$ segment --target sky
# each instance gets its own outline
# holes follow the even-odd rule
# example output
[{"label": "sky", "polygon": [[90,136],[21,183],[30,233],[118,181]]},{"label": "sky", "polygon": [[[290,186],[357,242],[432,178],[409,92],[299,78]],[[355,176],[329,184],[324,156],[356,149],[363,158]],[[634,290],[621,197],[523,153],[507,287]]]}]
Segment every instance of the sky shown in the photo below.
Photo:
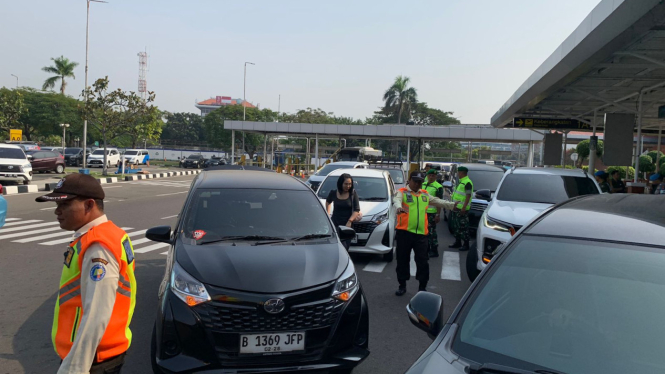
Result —
[{"label": "sky", "polygon": [[[398,75],[408,76],[418,93],[418,99],[431,107],[452,112],[465,124],[488,124],[493,114],[582,21],[600,1],[596,0],[383,0],[327,1],[305,0],[108,0],[108,4],[92,3],[90,15],[89,83],[108,75],[111,88],[136,91],[138,84],[138,53],[147,49],[149,57],[148,88],[156,93],[156,106],[172,112],[198,112],[194,103],[219,95],[243,98],[243,62],[256,63],[247,67],[246,99],[260,107],[292,113],[300,109],[319,108],[336,115],[364,119],[382,106],[382,96]],[[64,56],[81,64],[75,69],[76,79],[68,82],[67,94],[78,98],[84,86],[86,0],[0,0],[0,86],[15,87],[17,74],[20,86],[40,88],[49,74],[41,71],[53,57]]]}]

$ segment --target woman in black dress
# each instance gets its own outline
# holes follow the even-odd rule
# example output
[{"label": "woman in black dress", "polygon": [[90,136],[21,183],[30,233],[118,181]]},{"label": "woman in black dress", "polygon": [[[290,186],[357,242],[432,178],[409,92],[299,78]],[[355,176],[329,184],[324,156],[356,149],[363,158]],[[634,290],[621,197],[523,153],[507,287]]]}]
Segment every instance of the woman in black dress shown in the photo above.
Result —
[{"label": "woman in black dress", "polygon": [[[331,190],[326,200],[326,210],[330,215],[330,207],[332,203],[334,208],[332,215],[332,220],[334,225],[351,227],[353,222],[360,215],[360,210],[359,199],[353,188],[353,179],[349,174],[345,173],[338,178],[337,185],[337,190]],[[350,241],[341,241],[348,251],[350,245]]]}]

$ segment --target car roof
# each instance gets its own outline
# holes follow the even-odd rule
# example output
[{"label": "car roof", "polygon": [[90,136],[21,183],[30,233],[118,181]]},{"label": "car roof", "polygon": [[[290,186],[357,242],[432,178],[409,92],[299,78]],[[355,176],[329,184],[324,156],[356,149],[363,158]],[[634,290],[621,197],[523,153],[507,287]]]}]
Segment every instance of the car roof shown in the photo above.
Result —
[{"label": "car roof", "polygon": [[633,194],[602,194],[598,195],[588,195],[573,199],[555,206],[541,217],[538,221],[527,229],[526,233],[530,234],[566,237],[573,237],[620,242],[638,243],[657,246],[665,246],[665,199],[657,195]]},{"label": "car roof", "polygon": [[20,146],[12,144],[6,144],[0,143],[0,148],[6,148],[19,149],[23,149]]},{"label": "car roof", "polygon": [[277,173],[267,173],[262,171],[250,170],[220,170],[215,168],[204,170],[197,178],[199,181],[196,188],[218,189],[238,189],[242,188],[253,189],[299,190],[306,190],[311,191],[311,189],[299,180],[289,175]]},{"label": "car roof", "polygon": [[[366,162],[352,161],[342,161],[338,162],[334,162],[329,164],[328,165],[347,165],[354,166],[360,164],[367,164]],[[327,165],[324,165],[324,167],[327,166]]]},{"label": "car roof", "polygon": [[570,176],[584,177],[587,174],[581,169],[568,169],[548,167],[546,168],[540,168],[527,167],[523,168],[516,168],[510,172],[516,174],[532,174],[549,175]]},{"label": "car roof", "polygon": [[327,175],[330,176],[339,176],[342,174],[347,173],[355,177],[370,177],[381,178],[385,176],[383,172],[388,172],[387,170],[377,169],[364,169],[360,168],[356,169],[337,169]]},{"label": "car roof", "polygon": [[475,163],[466,163],[462,164],[459,164],[458,167],[465,167],[470,171],[491,171],[495,172],[499,171],[503,173],[506,170],[501,167],[495,165],[491,165]]}]

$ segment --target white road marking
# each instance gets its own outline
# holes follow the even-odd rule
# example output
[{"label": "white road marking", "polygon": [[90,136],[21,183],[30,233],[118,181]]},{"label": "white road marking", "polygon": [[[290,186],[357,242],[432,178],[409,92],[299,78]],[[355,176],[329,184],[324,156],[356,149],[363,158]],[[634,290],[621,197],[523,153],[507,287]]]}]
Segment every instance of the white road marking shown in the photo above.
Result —
[{"label": "white road marking", "polygon": [[173,218],[179,216],[177,215],[171,215],[173,216],[169,216],[161,218],[161,219],[165,220],[163,219],[168,219]]},{"label": "white road marking", "polygon": [[373,258],[363,269],[363,271],[373,272],[380,273],[382,272],[388,263],[384,261],[379,258]]},{"label": "white road marking", "polygon": [[132,241],[132,245],[135,246],[141,244],[148,243],[146,242],[151,242],[151,240],[147,238],[143,238],[135,241]]},{"label": "white road marking", "polygon": [[58,227],[50,227],[52,228],[41,229],[39,230],[27,231],[16,233],[4,235],[0,235],[0,240],[3,239],[7,239],[24,236],[36,234],[53,231],[60,230],[60,228]]},{"label": "white road marking", "polygon": [[0,234],[4,234],[5,233],[18,231],[35,228],[42,228],[46,226],[59,225],[59,222],[55,221],[57,222],[50,222],[42,223],[31,225],[17,227],[5,228],[0,229]]},{"label": "white road marking", "polygon": [[[37,244],[41,245],[50,245],[48,246],[54,245],[68,243],[70,242],[72,238],[68,238],[56,240],[40,243]],[[122,227],[123,230],[129,230],[133,228],[127,227]]]},{"label": "white road marking", "polygon": [[144,253],[152,251],[158,249],[170,246],[170,244],[166,243],[159,243],[145,247],[139,249],[134,251],[134,253]]},{"label": "white road marking", "polygon": [[8,222],[17,221],[22,219],[19,218],[6,218],[5,221]]},{"label": "white road marking", "polygon": [[183,191],[181,192],[172,193],[162,194],[156,195],[157,197],[173,195],[179,194],[188,193],[188,191]]},{"label": "white road marking", "polygon": [[54,210],[57,208],[55,207],[48,207],[50,208],[45,208],[39,209],[42,211],[50,210]]},{"label": "white road marking", "polygon": [[[9,227],[23,224],[39,222],[42,222],[42,220],[28,220],[24,221],[7,223],[2,227]],[[1,230],[0,232],[2,232]]]},{"label": "white road marking", "polygon": [[417,267],[415,261],[415,255],[414,251],[411,251],[410,264],[410,275],[413,277],[415,277],[417,272]]},{"label": "white road marking", "polygon": [[104,190],[114,188],[121,188],[124,186],[104,186],[103,188]]},{"label": "white road marking", "polygon": [[[72,232],[70,231],[61,231],[51,234],[43,235],[34,237],[30,237],[25,239],[21,239],[13,241],[13,242],[18,243],[26,243],[51,238],[65,236],[72,236]],[[59,228],[58,226],[58,228],[53,228],[48,230],[54,231]],[[38,230],[36,231],[40,231],[42,230]]]},{"label": "white road marking", "polygon": [[459,252],[445,251],[443,253],[441,279],[450,280],[461,281],[460,266],[460,257]]},{"label": "white road marking", "polygon": [[[142,230],[135,231],[128,233],[128,236],[131,237],[143,234],[148,230],[146,229]],[[134,243],[133,241],[132,244]]]},{"label": "white road marking", "polygon": [[164,255],[167,255],[168,253],[168,251],[163,252],[160,254]]}]

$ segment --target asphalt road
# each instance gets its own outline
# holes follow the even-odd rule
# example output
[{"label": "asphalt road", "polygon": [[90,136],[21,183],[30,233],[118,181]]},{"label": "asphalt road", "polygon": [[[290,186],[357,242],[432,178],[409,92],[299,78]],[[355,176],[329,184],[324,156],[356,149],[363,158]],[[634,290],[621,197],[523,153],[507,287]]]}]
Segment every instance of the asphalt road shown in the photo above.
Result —
[{"label": "asphalt road", "polygon": [[[31,184],[37,185],[42,189],[44,184],[51,183],[55,183],[63,177],[64,175],[78,172],[76,167],[68,166],[65,171],[66,174],[58,174],[54,172],[34,172]],[[141,165],[140,167],[143,171],[147,171],[151,173],[156,173],[175,170],[176,171],[186,170],[184,169],[173,167],[168,168],[168,167],[151,166]],[[116,168],[109,168],[109,177],[118,177],[120,180],[120,175],[113,174],[116,170]],[[90,171],[101,172],[102,168],[90,168]],[[7,185],[11,185],[11,183],[4,183]]]},{"label": "asphalt road", "polygon": [[[58,228],[53,213],[54,205],[34,203],[35,193],[6,196],[9,206],[8,223],[0,232],[0,343],[0,374],[33,373],[55,373],[58,367],[59,360],[52,347],[50,335],[54,306],[64,251],[70,236]],[[166,248],[144,239],[143,231],[151,227],[161,225],[173,225],[184,201],[193,176],[154,180],[118,183],[105,186],[107,216],[130,234],[136,251],[138,292],[137,306],[131,326],[134,337],[122,372],[126,374],[150,373],[150,336],[157,309],[157,290],[164,271]],[[432,342],[429,338],[409,322],[405,309],[410,298],[416,293],[417,281],[411,278],[406,296],[398,297],[394,295],[397,285],[394,262],[386,264],[374,257],[365,255],[352,255],[360,280],[368,300],[370,311],[370,356],[353,373],[403,373]],[[465,253],[452,252],[430,261],[431,275],[429,290],[443,296],[446,319],[470,285],[464,270]],[[444,249],[452,240],[443,221],[439,226],[440,248]]]}]

